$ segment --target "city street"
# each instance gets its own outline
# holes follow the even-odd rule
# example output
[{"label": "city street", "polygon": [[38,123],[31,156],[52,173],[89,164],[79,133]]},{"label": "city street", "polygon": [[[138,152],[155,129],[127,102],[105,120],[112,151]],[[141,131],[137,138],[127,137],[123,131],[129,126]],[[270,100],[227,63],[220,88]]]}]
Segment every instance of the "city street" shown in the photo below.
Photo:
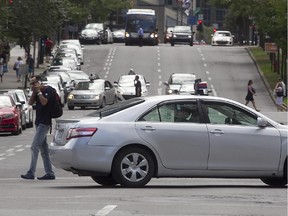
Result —
[{"label": "city street", "polygon": [[[0,216],[13,216],[17,214],[24,216],[44,216],[49,215],[68,216],[161,216],[165,215],[174,216],[198,216],[202,215],[217,216],[223,215],[236,216],[287,216],[287,188],[270,188],[258,179],[178,178],[169,178],[153,179],[145,188],[106,188],[97,184],[89,177],[79,177],[63,170],[55,169],[56,181],[23,180],[19,177],[28,170],[30,159],[30,147],[35,128],[28,128],[21,135],[0,134]],[[213,47],[206,45],[196,46],[176,45],[172,47],[168,44],[159,44],[159,46],[128,46],[120,43],[105,45],[86,45],[84,49],[85,62],[81,69],[88,74],[95,73],[111,82],[117,81],[120,75],[128,73],[130,68],[134,69],[136,73],[143,74],[150,83],[149,95],[164,95],[164,83],[172,73],[194,73],[196,77],[208,82],[214,96],[224,97],[235,100],[241,103],[245,102],[246,89],[248,80],[252,79],[257,92],[256,103],[262,113],[280,123],[287,124],[287,112],[277,112],[275,105],[258,72],[245,47]],[[0,84],[0,88],[21,88],[24,83],[17,83],[15,73],[12,69],[11,63],[19,56],[24,56],[24,51],[17,46],[12,49],[9,72],[4,76],[4,82]],[[70,110],[65,106],[62,118],[79,118],[95,110],[93,109],[80,109]],[[41,156],[39,156],[36,176],[42,176],[44,172]],[[47,65],[42,65],[34,74],[40,74]],[[49,134],[47,139],[51,140],[53,134]]]}]

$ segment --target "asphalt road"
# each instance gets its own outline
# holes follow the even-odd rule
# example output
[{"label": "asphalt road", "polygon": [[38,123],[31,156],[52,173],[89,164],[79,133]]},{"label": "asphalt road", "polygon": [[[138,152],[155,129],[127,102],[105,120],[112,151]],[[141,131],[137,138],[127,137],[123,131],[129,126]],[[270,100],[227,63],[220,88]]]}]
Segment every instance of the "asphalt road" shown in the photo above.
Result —
[{"label": "asphalt road", "polygon": [[[154,179],[144,188],[138,189],[127,189],[119,187],[107,188],[98,185],[88,177],[80,177],[59,169],[55,169],[56,177],[55,181],[24,180],[19,177],[27,171],[30,161],[30,153],[29,149],[34,131],[34,127],[26,130],[19,136],[0,134],[0,216],[10,216],[14,215],[29,216],[39,215],[76,216],[160,216],[167,215],[176,216],[180,215],[187,216],[218,216],[222,215],[233,216],[287,216],[287,188],[270,188],[257,179],[194,179],[172,178]],[[121,74],[126,74],[131,67],[138,73],[144,75],[151,84],[149,91],[150,95],[164,94],[164,87],[162,82],[167,80],[170,74],[174,72],[193,72],[198,77],[208,81],[214,95],[227,97],[244,103],[246,92],[246,86],[249,79],[253,79],[258,93],[256,102],[263,113],[270,113],[276,121],[288,119],[285,113],[278,113],[259,75],[253,62],[244,47],[221,47],[199,46],[190,47],[178,45],[172,47],[168,44],[151,47],[126,47],[122,44],[113,44],[111,45],[91,45],[85,47],[85,63],[82,68],[87,74],[96,73],[112,82],[116,81]],[[82,110],[78,109],[69,110],[65,106],[63,118],[77,118],[89,113],[92,109]],[[43,164],[40,155],[36,175],[41,177],[44,173]],[[13,71],[10,76],[12,82],[8,83],[9,75],[5,75],[5,87],[21,84],[14,82]],[[51,134],[47,137],[51,141]]]}]

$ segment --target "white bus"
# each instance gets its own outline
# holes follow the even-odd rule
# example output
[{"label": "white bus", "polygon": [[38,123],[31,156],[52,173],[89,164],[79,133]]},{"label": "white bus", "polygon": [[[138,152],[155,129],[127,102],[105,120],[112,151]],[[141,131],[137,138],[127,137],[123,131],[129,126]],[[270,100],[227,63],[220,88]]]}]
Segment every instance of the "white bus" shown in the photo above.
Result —
[{"label": "white bus", "polygon": [[144,33],[142,41],[145,46],[145,44],[154,45],[158,45],[158,35],[157,22],[157,18],[154,10],[150,9],[129,9],[127,13],[126,14],[125,37],[125,46],[139,43],[138,31],[140,27],[142,28]]}]

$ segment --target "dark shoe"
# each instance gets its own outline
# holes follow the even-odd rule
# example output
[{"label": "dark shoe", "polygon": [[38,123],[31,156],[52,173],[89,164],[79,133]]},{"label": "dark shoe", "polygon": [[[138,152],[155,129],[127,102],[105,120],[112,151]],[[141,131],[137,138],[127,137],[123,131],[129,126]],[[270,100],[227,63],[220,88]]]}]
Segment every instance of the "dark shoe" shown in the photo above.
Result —
[{"label": "dark shoe", "polygon": [[36,178],[31,174],[28,173],[24,175],[21,175],[21,178],[30,180],[34,180]]},{"label": "dark shoe", "polygon": [[55,180],[55,176],[54,175],[50,175],[46,174],[45,175],[41,177],[37,177],[38,180]]}]

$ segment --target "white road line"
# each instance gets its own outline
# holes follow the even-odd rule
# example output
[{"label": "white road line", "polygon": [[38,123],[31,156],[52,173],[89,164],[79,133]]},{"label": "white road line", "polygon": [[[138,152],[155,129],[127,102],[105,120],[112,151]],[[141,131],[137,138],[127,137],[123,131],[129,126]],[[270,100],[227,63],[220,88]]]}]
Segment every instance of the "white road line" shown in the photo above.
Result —
[{"label": "white road line", "polygon": [[207,64],[205,62],[204,67],[207,67]]},{"label": "white road line", "polygon": [[12,149],[7,149],[6,152],[11,152],[15,150],[14,148],[10,148]]},{"label": "white road line", "polygon": [[207,76],[209,74],[211,73],[208,71],[206,71]]},{"label": "white road line", "polygon": [[19,148],[23,146],[24,145],[17,145],[14,147]]},{"label": "white road line", "polygon": [[211,77],[208,77],[208,80],[211,81]]},{"label": "white road line", "polygon": [[113,209],[117,207],[117,205],[108,205],[106,206],[95,214],[95,216],[104,216],[109,214]]},{"label": "white road line", "polygon": [[16,152],[20,152],[25,150],[22,148],[20,148],[16,150]]},{"label": "white road line", "polygon": [[161,73],[161,69],[158,69],[158,72]]},{"label": "white road line", "polygon": [[4,157],[2,158],[0,158],[0,160],[3,160],[7,158]]}]

